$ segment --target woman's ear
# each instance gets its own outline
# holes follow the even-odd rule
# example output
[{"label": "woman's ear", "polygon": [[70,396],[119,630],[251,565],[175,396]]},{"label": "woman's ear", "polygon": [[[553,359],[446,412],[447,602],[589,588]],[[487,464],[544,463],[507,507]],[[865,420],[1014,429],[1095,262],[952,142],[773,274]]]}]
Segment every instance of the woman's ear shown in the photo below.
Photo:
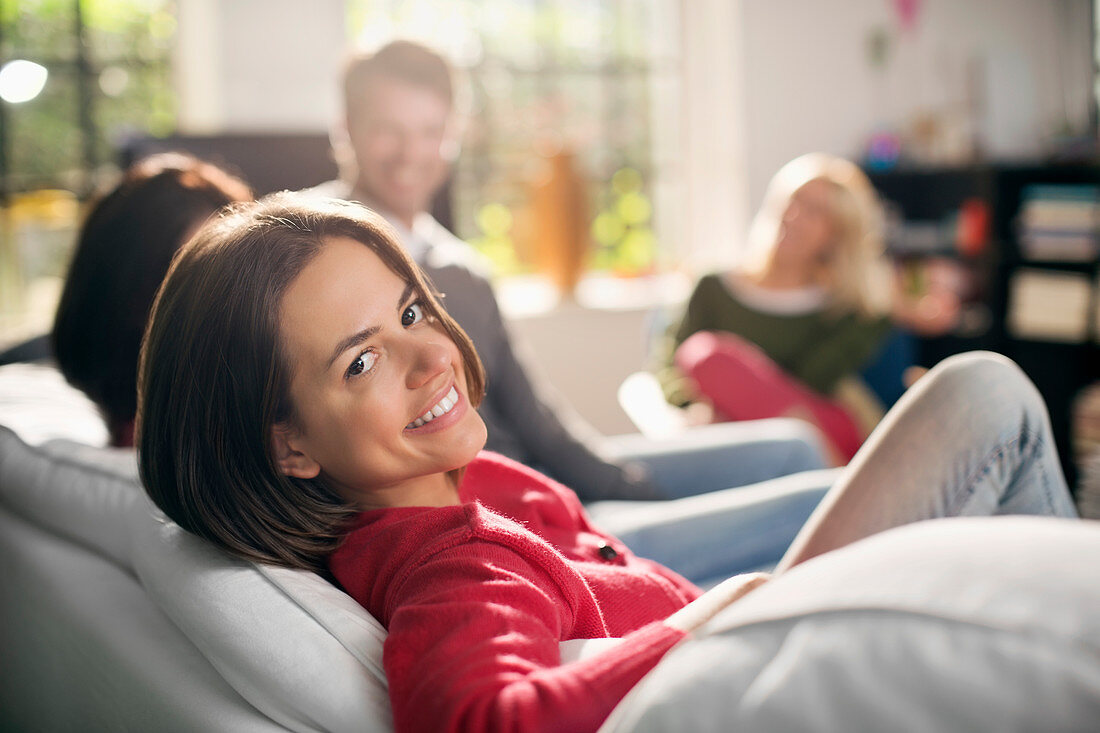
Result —
[{"label": "woman's ear", "polygon": [[303,479],[314,479],[320,474],[321,466],[306,453],[298,448],[298,431],[285,423],[277,423],[272,426],[270,439],[272,451],[276,462],[281,472],[288,476]]}]

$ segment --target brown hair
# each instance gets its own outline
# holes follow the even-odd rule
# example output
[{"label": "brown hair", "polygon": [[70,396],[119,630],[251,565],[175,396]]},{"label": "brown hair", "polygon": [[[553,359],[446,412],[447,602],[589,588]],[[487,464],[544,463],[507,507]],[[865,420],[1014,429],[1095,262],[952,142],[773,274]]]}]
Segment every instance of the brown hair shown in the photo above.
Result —
[{"label": "brown hair", "polygon": [[125,172],[120,182],[94,203],[82,225],[57,310],[52,333],[52,350],[66,379],[96,402],[107,420],[114,444],[128,444],[136,409],[137,366],[141,341],[156,291],[167,272],[174,254],[190,234],[220,207],[253,198],[246,184],[214,165],[178,152],[152,156],[134,164]]},{"label": "brown hair", "polygon": [[274,425],[294,418],[288,390],[293,369],[279,336],[279,306],[285,291],[331,237],[349,237],[372,249],[393,272],[416,288],[429,315],[436,317],[462,354],[471,403],[476,407],[484,393],[484,371],[469,338],[439,304],[421,272],[399,244],[396,234],[380,216],[353,203],[282,193],[239,207],[208,223],[180,253],[159,292],[142,349],[139,389],[138,441],[141,477],[153,502],[182,527],[246,559],[318,571],[342,539],[354,509],[319,478],[306,480],[287,476],[278,468],[269,439]]},{"label": "brown hair", "polygon": [[409,84],[426,88],[436,93],[447,102],[448,107],[454,107],[454,84],[450,65],[443,57],[425,46],[407,40],[398,40],[389,43],[372,54],[358,54],[351,57],[346,64],[343,80],[345,111],[349,126],[362,109],[369,105],[371,96],[370,81],[380,77],[395,79]]}]

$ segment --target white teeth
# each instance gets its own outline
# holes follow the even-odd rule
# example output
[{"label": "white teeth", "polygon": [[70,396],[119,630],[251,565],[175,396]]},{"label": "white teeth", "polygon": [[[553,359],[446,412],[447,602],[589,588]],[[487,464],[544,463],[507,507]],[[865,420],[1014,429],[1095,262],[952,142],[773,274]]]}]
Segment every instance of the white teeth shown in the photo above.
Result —
[{"label": "white teeth", "polygon": [[406,426],[407,429],[419,427],[447,413],[457,404],[458,398],[458,394],[456,389],[453,385],[448,393],[434,406],[428,411]]}]

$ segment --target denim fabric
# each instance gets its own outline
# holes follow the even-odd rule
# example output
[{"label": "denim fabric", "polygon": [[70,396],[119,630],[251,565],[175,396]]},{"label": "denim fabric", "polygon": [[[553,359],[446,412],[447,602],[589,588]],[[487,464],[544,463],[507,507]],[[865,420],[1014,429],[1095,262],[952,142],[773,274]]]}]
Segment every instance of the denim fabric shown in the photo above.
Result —
[{"label": "denim fabric", "polygon": [[889,413],[846,468],[825,500],[821,503],[781,563],[781,569],[893,527],[932,518],[1013,514],[1077,517],[1058,459],[1046,407],[1036,388],[1010,359],[989,352],[974,352],[945,359],[912,387]]},{"label": "denim fabric", "polygon": [[820,436],[814,428],[804,421],[791,418],[770,419],[714,424],[693,428],[679,435],[657,441],[638,434],[623,435],[606,439],[601,452],[607,457],[619,463],[637,462],[643,464],[651,480],[670,500],[755,483],[798,472],[827,467]]},{"label": "denim fabric", "polygon": [[774,419],[710,425],[690,430],[683,435],[657,442],[636,434],[608,439],[603,452],[615,461],[642,463],[654,484],[672,501],[647,502],[603,501],[586,505],[595,522],[624,541],[637,554],[664,564],[704,587],[740,572],[774,566],[838,474],[837,470],[821,470],[826,465],[819,436],[811,426],[797,419]]},{"label": "denim fabric", "polygon": [[802,472],[743,487],[738,487],[665,502],[598,502],[588,506],[589,513],[600,527],[616,535],[638,555],[654,560],[674,570],[702,587],[708,587],[730,576],[755,570],[769,570],[774,567],[839,474],[840,468]]},{"label": "denim fabric", "polygon": [[[1046,408],[1038,392],[1016,365],[1000,355],[978,352],[949,358],[923,377],[895,406],[845,469],[806,471],[748,486],[689,496],[684,484],[697,479],[705,492],[715,486],[703,482],[719,474],[722,453],[702,451],[705,460],[685,449],[651,459],[639,451],[630,456],[662,467],[653,474],[661,487],[680,469],[688,480],[678,485],[680,499],[667,502],[597,502],[588,507],[596,523],[619,537],[639,555],[659,561],[703,586],[737,573],[778,565],[780,569],[892,527],[938,517],[1001,514],[1031,514],[1069,517],[1077,516],[1058,462]],[[750,472],[777,466],[775,454],[765,459],[750,449],[729,445],[730,456],[741,456]],[[748,456],[761,457],[757,465]]]}]

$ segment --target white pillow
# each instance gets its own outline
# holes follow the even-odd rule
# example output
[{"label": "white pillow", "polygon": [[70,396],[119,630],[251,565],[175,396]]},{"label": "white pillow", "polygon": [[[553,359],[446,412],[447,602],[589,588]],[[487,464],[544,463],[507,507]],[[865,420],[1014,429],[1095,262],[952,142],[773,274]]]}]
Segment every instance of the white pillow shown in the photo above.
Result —
[{"label": "white pillow", "polygon": [[134,561],[137,574],[150,595],[221,674],[248,701],[276,721],[293,729],[342,731],[387,730],[392,728],[388,695],[380,660],[385,630],[352,599],[313,573],[265,568],[231,557],[168,521],[148,516],[146,521],[134,521]]},{"label": "white pillow", "polygon": [[56,440],[40,446],[29,446],[4,425],[0,423],[0,500],[15,512],[36,525],[87,548],[132,571],[130,539],[127,529],[127,518],[136,506],[148,507],[148,500],[138,482],[135,456],[132,450],[97,448]]},{"label": "white pillow", "polygon": [[936,520],[892,530],[802,564],[722,612],[694,637],[677,647],[623,700],[602,731],[764,731],[787,730],[842,731],[981,731],[1096,730],[1100,709],[1100,595],[1096,561],[1100,556],[1100,523],[1030,516]]},{"label": "white pillow", "polygon": [[67,383],[58,369],[47,364],[15,363],[0,366],[0,423],[12,430],[30,445],[39,445],[53,439],[64,439],[95,446],[105,446],[109,441],[109,433],[96,405],[81,392]]}]

